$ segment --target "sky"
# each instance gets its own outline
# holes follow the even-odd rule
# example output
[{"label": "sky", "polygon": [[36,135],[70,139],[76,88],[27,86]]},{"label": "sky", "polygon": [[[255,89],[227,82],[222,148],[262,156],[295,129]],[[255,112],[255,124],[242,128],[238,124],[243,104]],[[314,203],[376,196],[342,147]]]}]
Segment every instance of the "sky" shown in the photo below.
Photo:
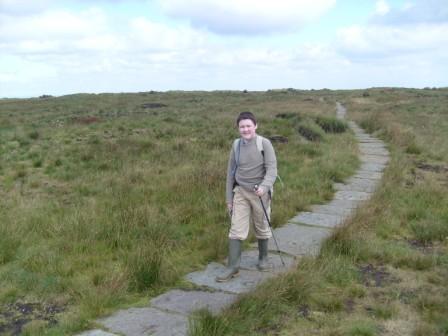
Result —
[{"label": "sky", "polygon": [[33,97],[45,94],[56,96],[75,93],[127,92],[183,90],[261,90],[286,88],[307,89],[360,89],[374,87],[448,87],[448,0],[220,0],[0,0],[0,97]]}]

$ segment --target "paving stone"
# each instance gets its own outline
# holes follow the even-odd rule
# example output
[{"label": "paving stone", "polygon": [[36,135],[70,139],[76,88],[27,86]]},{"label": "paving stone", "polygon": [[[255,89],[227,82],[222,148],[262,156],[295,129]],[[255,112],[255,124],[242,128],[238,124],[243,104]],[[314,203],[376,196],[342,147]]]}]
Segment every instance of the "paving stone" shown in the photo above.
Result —
[{"label": "paving stone", "polygon": [[368,162],[363,162],[365,163],[362,163],[358,171],[359,172],[370,171],[377,172],[381,172],[385,169],[385,165],[383,164],[372,163]]},{"label": "paving stone", "polygon": [[188,328],[188,318],[179,314],[172,314],[158,310],[158,309],[146,307],[148,308],[132,308],[124,310],[121,310],[109,317],[97,321],[109,330],[116,333],[120,333],[126,336],[144,336],[148,335],[161,336],[183,336],[187,334]]},{"label": "paving stone", "polygon": [[343,105],[338,102],[337,101],[336,106],[337,109],[336,114],[338,119],[344,119],[346,114],[346,109]]},{"label": "paving stone", "polygon": [[[274,253],[268,253],[268,262],[271,267],[269,271],[271,272],[278,273],[284,272],[290,269],[297,261],[293,257],[283,254],[282,254],[281,258],[278,254]],[[242,252],[241,264],[241,268],[254,271],[258,271],[257,267],[258,259],[258,249],[257,247],[258,243],[253,243],[255,244],[250,245],[257,249],[246,250]],[[284,267],[280,259],[284,259],[285,265]]]},{"label": "paving stone", "polygon": [[353,209],[351,208],[346,208],[334,206],[326,205],[314,205],[310,207],[312,211],[317,213],[333,215],[341,216],[347,218],[353,213]]},{"label": "paving stone", "polygon": [[94,329],[96,330],[92,330],[84,332],[80,334],[77,334],[77,336],[118,336],[117,334],[113,334],[99,329]]},{"label": "paving stone", "polygon": [[360,206],[365,201],[361,200],[357,200],[337,199],[333,199],[331,202],[327,203],[327,205],[337,207],[348,209],[354,209]]},{"label": "paving stone", "polygon": [[165,293],[151,300],[151,306],[164,310],[173,311],[184,315],[188,315],[197,310],[202,309],[208,309],[211,313],[216,314],[236,301],[238,295],[220,292],[190,291],[179,290],[175,289]]},{"label": "paving stone", "polygon": [[378,164],[387,164],[388,161],[389,163],[389,157],[385,156],[371,155],[360,155],[359,158],[361,162],[373,163]]},{"label": "paving stone", "polygon": [[342,184],[336,183],[333,185],[335,190],[340,191],[357,191],[361,192],[372,193],[375,191],[376,187],[373,185],[367,186],[363,186],[356,184]]},{"label": "paving stone", "polygon": [[334,188],[337,190],[341,191],[345,191],[350,190],[366,192],[371,193],[375,191],[378,181],[378,180],[369,179],[355,178],[351,177],[353,178],[348,179],[345,184],[337,183],[334,184]]},{"label": "paving stone", "polygon": [[360,134],[355,137],[359,140],[369,140],[369,141],[371,140],[376,142],[379,140],[367,134]]},{"label": "paving stone", "polygon": [[215,278],[225,270],[225,266],[214,262],[212,262],[207,266],[205,270],[191,273],[186,276],[186,279],[197,285],[202,286],[237,294],[251,291],[260,283],[264,280],[274,276],[275,273],[243,270],[240,269],[239,276],[238,276],[227,282],[216,282]]},{"label": "paving stone", "polygon": [[[278,242],[280,251],[296,256],[303,256],[307,255],[314,256],[319,253],[322,242],[332,234],[332,230],[325,228],[314,227],[289,223],[282,227],[274,230],[274,233]],[[278,250],[274,242],[270,239],[269,245],[269,249],[274,251]]]},{"label": "paving stone", "polygon": [[385,149],[383,148],[379,148],[369,147],[367,148],[360,148],[360,150],[361,154],[368,155],[372,155],[381,156],[390,157],[390,156],[389,152]]},{"label": "paving stone", "polygon": [[375,144],[382,145],[383,143],[382,141],[374,139],[370,139],[364,138],[366,139],[358,139],[358,141],[362,144]]},{"label": "paving stone", "polygon": [[294,223],[299,223],[314,226],[330,228],[333,228],[339,225],[343,222],[343,217],[338,215],[333,215],[325,214],[310,212],[302,212],[293,218],[288,221]]},{"label": "paving stone", "polygon": [[360,143],[359,142],[358,147],[360,150],[379,150],[387,152],[389,152],[385,144],[383,143]]},{"label": "paving stone", "polygon": [[334,199],[345,200],[369,200],[372,194],[370,193],[358,191],[351,191],[348,190],[344,191],[337,191],[335,194]]},{"label": "paving stone", "polygon": [[361,178],[366,179],[379,180],[381,179],[383,175],[381,172],[365,171],[361,171],[354,175],[353,174],[353,178]]}]

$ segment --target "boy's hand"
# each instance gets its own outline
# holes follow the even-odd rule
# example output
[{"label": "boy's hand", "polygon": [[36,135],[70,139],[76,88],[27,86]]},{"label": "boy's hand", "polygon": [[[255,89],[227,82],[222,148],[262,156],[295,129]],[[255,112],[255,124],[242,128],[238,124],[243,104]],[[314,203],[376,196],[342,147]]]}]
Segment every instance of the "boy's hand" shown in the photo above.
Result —
[{"label": "boy's hand", "polygon": [[265,193],[266,192],[264,187],[259,186],[259,188],[258,186],[255,190],[255,194],[260,197],[262,197]]},{"label": "boy's hand", "polygon": [[233,206],[233,204],[231,203],[227,203],[227,209],[230,216],[232,216]]}]

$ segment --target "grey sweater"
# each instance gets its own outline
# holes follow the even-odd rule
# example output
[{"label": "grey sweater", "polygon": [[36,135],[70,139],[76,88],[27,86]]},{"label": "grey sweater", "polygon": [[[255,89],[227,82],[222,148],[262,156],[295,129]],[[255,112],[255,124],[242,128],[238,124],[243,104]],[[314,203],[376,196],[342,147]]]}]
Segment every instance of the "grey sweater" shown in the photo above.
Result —
[{"label": "grey sweater", "polygon": [[[271,190],[276,179],[277,175],[277,162],[274,149],[270,141],[266,138],[262,138],[264,155],[258,150],[256,142],[256,136],[248,141],[241,139],[240,144],[239,162],[237,163],[235,158],[235,154],[233,146],[229,157],[227,173],[226,190],[226,203],[232,203],[233,199],[233,190],[235,182],[240,186],[249,191],[253,190],[255,185],[263,187],[267,190]],[[234,177],[235,165],[236,171]]]}]

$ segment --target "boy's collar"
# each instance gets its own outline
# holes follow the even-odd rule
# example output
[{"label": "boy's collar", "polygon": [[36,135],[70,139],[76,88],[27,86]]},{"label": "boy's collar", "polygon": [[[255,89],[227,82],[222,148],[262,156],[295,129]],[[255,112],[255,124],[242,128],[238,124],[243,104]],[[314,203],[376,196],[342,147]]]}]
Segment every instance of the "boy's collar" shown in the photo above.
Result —
[{"label": "boy's collar", "polygon": [[257,136],[256,134],[253,138],[249,139],[241,138],[243,143],[243,144],[247,144],[250,143],[255,140]]}]

